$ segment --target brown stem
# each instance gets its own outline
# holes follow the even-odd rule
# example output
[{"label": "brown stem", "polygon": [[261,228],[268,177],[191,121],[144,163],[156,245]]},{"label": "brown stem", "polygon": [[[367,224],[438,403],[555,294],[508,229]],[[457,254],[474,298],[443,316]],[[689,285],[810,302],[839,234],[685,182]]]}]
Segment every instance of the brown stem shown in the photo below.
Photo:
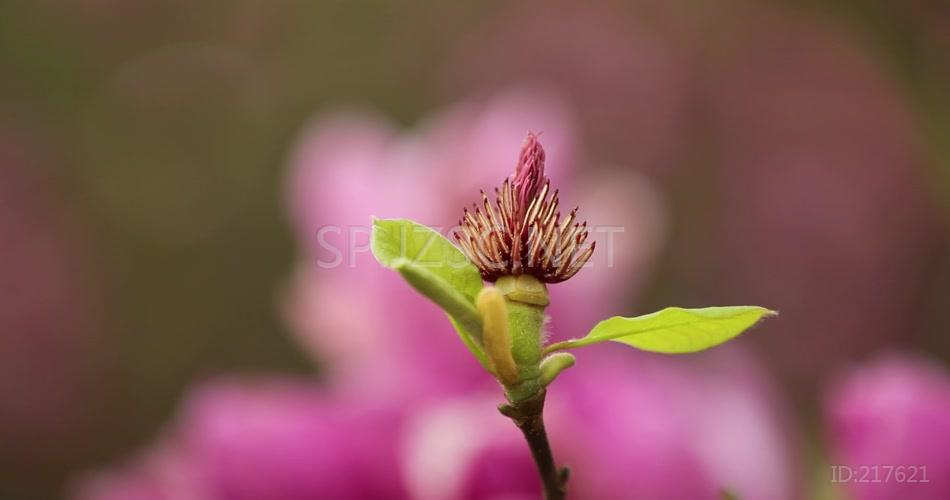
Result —
[{"label": "brown stem", "polygon": [[560,470],[556,468],[551,449],[543,422],[543,408],[546,391],[542,390],[536,396],[520,402],[506,404],[498,407],[502,414],[512,419],[522,432],[528,444],[542,480],[544,491],[544,499],[549,500],[565,500],[565,487],[568,477],[568,469],[564,468]]}]

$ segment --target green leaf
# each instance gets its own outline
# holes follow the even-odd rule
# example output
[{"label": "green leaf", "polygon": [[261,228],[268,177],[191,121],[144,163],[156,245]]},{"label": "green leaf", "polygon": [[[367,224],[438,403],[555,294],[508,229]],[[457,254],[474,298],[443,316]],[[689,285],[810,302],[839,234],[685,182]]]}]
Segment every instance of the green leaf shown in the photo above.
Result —
[{"label": "green leaf", "polygon": [[458,249],[437,232],[425,226],[406,219],[374,219],[371,237],[371,250],[376,259],[384,266],[397,271],[415,289],[441,307],[449,316],[461,339],[483,365],[487,366],[487,359],[481,347],[481,319],[474,304],[475,298],[484,286],[479,272]]},{"label": "green leaf", "polygon": [[774,311],[759,306],[732,306],[694,309],[670,307],[654,313],[632,318],[614,317],[600,322],[583,338],[552,344],[547,348],[546,352],[572,348],[609,341],[620,342],[645,351],[673,354],[698,352],[723,343],[739,335],[765,317],[777,315]]},{"label": "green leaf", "polygon": [[481,320],[477,310],[469,300],[460,292],[454,288],[445,280],[425,267],[420,266],[406,259],[399,259],[394,262],[393,269],[399,272],[406,281],[415,289],[438,305],[465,330],[477,338],[481,338]]}]

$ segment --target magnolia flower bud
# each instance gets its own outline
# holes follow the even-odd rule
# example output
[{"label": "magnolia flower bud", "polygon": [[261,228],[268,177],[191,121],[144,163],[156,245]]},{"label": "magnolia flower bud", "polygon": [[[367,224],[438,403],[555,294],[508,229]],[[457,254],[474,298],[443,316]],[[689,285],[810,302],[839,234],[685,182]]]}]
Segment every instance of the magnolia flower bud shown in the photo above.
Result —
[{"label": "magnolia flower bud", "polygon": [[530,275],[545,283],[556,283],[564,281],[575,275],[591,257],[596,243],[585,244],[589,234],[586,222],[577,223],[577,207],[562,218],[559,206],[558,190],[551,190],[550,182],[544,173],[545,154],[535,134],[529,134],[521,153],[514,174],[503,182],[501,188],[495,190],[495,203],[490,202],[488,195],[483,192],[481,202],[473,205],[472,210],[465,209],[454,236],[462,250],[479,270],[484,280],[493,281],[505,276]]},{"label": "magnolia flower bud", "polygon": [[506,396],[513,404],[537,397],[559,372],[573,364],[573,356],[561,355],[549,357],[545,379],[542,373],[544,311],[550,302],[546,284],[562,282],[575,275],[589,260],[594,250],[595,243],[586,244],[589,233],[586,222],[577,223],[577,207],[562,218],[557,190],[553,190],[545,173],[545,153],[536,135],[530,132],[522,148],[514,173],[496,190],[494,204],[483,191],[481,202],[473,205],[471,210],[465,209],[454,236],[462,251],[478,269],[484,281],[495,282],[495,287],[484,288],[478,297],[476,305],[483,324],[483,343],[491,370],[505,387]]}]

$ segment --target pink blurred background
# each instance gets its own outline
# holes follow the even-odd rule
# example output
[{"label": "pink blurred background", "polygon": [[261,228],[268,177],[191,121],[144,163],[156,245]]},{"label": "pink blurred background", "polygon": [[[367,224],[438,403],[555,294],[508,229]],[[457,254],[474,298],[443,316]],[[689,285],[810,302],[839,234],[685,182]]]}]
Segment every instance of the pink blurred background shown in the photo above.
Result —
[{"label": "pink blurred background", "polygon": [[[669,305],[762,304],[782,314],[731,344],[700,355],[666,358],[604,345],[577,352],[578,362],[550,391],[548,411],[555,456],[572,467],[571,498],[717,498],[725,490],[743,499],[950,499],[950,277],[950,7],[944,2],[843,1],[833,2],[445,2],[151,1],[67,0],[5,3],[0,17],[0,499],[175,500],[352,498],[475,499],[538,498],[531,459],[513,426],[494,410],[502,394],[462,346],[441,313],[372,261],[363,231],[328,236],[346,263],[328,270],[317,263],[332,257],[316,238],[322,226],[367,227],[370,216],[405,217],[448,228],[468,205],[511,173],[524,133],[539,130],[562,202],[592,224],[622,228],[578,277],[552,288],[551,337],[582,336],[599,318],[645,313]],[[833,482],[833,466],[925,466],[929,481]]]}]

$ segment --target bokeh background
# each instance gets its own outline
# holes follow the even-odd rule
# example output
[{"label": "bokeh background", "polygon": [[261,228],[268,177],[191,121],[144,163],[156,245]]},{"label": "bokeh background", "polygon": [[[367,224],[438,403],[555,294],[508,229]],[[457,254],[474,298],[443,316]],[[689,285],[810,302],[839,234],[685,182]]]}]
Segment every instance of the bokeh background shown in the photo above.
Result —
[{"label": "bokeh background", "polygon": [[[353,352],[385,371],[388,357],[404,355],[364,338],[357,348],[331,339],[355,335],[346,323],[380,311],[364,289],[376,274],[313,271],[313,239],[320,224],[355,224],[369,215],[414,216],[425,222],[452,223],[464,205],[509,173],[526,130],[541,130],[567,205],[578,204],[591,222],[624,224],[622,266],[565,292],[600,300],[554,335],[573,336],[598,314],[643,313],[668,305],[763,304],[783,314],[741,340],[736,352],[758,368],[792,451],[782,454],[790,483],[770,498],[945,498],[946,488],[882,494],[830,485],[828,468],[883,433],[893,423],[874,411],[907,403],[925,416],[895,423],[920,429],[924,437],[899,432],[890,439],[901,460],[932,465],[931,474],[948,473],[950,322],[950,3],[939,1],[872,1],[396,2],[36,0],[0,3],[0,498],[187,498],[97,494],[90,478],[146,451],[167,430],[196,385],[222,378],[288,378],[328,386]],[[437,315],[416,329],[431,329],[456,343]],[[667,376],[673,379],[692,362],[679,357]],[[342,490],[339,497],[387,498]],[[742,428],[718,438],[742,441]],[[440,378],[454,378],[433,361]]]}]

